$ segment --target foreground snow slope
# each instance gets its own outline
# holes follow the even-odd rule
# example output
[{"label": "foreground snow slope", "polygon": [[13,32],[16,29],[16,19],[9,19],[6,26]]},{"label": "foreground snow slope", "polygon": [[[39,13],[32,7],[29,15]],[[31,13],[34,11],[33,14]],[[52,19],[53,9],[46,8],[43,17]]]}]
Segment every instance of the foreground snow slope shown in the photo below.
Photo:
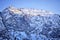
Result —
[{"label": "foreground snow slope", "polygon": [[0,27],[0,36],[1,34],[0,39],[3,40],[7,40],[5,39],[10,40],[60,40],[59,37],[60,39],[60,15],[56,14],[53,13],[45,10],[31,9],[22,8],[18,9],[13,7],[9,7],[5,9],[0,13],[0,24],[1,22]]}]

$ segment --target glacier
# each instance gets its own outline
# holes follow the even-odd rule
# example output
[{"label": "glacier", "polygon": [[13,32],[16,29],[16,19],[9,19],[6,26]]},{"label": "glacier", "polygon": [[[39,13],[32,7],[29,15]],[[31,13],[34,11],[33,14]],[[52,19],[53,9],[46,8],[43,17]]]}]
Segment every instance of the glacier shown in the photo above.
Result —
[{"label": "glacier", "polygon": [[60,15],[58,14],[53,13],[49,11],[36,9],[30,9],[22,8],[18,9],[13,7],[9,7],[5,9],[1,12],[0,13],[0,40],[60,40]]}]

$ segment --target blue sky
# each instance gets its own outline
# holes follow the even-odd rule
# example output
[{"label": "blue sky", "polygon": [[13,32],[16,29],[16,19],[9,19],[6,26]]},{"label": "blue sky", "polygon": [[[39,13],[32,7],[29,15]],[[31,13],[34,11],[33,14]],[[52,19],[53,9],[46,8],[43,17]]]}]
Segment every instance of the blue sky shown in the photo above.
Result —
[{"label": "blue sky", "polygon": [[0,0],[0,11],[1,11],[7,7],[11,6],[11,5],[17,8],[33,8],[38,9],[42,9],[46,10],[51,11],[58,14],[60,13],[60,0]]}]

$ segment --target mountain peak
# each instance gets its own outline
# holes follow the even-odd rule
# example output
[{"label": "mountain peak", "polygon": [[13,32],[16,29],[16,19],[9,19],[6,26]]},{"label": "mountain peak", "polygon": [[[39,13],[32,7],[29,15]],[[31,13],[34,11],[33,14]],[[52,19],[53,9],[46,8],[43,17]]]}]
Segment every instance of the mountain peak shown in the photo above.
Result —
[{"label": "mountain peak", "polygon": [[14,13],[18,14],[19,13],[23,13],[21,11],[14,7],[9,7],[9,10]]},{"label": "mountain peak", "polygon": [[40,9],[42,10],[38,9],[28,8],[20,8],[18,9],[12,6],[11,6],[7,8],[9,9],[8,10],[14,13],[15,14],[22,14],[23,13],[24,14],[37,16],[38,15],[44,16],[53,14],[55,14],[49,11],[44,10]]}]

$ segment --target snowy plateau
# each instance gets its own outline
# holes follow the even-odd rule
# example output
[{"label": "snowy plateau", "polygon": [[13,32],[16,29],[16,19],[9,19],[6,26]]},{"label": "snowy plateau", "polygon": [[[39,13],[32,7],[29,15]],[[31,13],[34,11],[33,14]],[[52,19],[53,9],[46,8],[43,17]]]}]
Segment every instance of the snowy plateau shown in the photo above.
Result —
[{"label": "snowy plateau", "polygon": [[24,8],[20,8],[18,9],[13,7],[9,7],[5,9],[1,12],[0,13],[0,40],[60,40],[60,15],[58,14],[53,13],[49,11],[44,10],[40,9],[42,10],[36,9],[29,8],[31,9]]}]

